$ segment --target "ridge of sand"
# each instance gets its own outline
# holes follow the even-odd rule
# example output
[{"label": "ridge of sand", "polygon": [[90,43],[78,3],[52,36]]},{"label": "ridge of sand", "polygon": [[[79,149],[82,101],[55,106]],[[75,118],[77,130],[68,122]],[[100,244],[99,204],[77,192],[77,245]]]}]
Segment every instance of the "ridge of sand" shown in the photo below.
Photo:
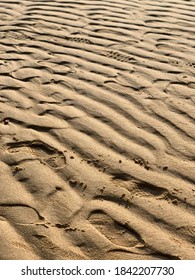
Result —
[{"label": "ridge of sand", "polygon": [[195,1],[178,1],[126,0],[114,1],[64,0],[46,1],[5,0],[0,2],[0,259],[195,259],[195,140]]}]

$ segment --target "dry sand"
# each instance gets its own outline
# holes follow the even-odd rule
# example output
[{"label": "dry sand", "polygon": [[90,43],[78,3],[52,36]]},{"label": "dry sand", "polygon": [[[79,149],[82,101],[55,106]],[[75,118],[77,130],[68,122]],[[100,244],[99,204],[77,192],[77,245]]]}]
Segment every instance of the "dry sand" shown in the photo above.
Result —
[{"label": "dry sand", "polygon": [[0,259],[195,259],[195,122],[195,1],[158,0],[95,0],[58,0],[52,1],[42,0],[2,0],[0,4]]}]

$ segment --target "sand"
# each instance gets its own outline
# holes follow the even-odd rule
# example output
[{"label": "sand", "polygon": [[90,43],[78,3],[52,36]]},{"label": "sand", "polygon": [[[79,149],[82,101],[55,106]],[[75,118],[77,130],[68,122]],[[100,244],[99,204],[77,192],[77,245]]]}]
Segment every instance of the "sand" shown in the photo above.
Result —
[{"label": "sand", "polygon": [[89,259],[195,259],[195,100],[195,2],[180,0],[130,0],[101,0],[96,1],[86,0],[43,0],[5,0],[0,2],[0,259],[54,259],[58,260]]}]

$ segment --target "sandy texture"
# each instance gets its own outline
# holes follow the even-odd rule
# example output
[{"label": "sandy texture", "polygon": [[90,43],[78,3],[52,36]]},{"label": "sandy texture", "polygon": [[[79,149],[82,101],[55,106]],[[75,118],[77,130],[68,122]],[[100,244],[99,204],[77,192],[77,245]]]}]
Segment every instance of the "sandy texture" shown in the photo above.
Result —
[{"label": "sandy texture", "polygon": [[195,1],[157,0],[97,0],[64,0],[42,1],[5,0],[0,2],[0,259],[195,259],[195,122]]}]

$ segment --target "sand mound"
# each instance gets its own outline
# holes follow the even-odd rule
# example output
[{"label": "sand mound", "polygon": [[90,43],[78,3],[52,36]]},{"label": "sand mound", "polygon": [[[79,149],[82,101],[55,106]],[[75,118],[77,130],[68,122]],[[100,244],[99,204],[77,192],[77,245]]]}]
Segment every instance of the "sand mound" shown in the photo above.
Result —
[{"label": "sand mound", "polygon": [[195,259],[195,140],[195,1],[161,1],[145,0],[95,1],[79,0],[75,1],[63,0],[45,1],[5,0],[0,2],[0,259]]}]

